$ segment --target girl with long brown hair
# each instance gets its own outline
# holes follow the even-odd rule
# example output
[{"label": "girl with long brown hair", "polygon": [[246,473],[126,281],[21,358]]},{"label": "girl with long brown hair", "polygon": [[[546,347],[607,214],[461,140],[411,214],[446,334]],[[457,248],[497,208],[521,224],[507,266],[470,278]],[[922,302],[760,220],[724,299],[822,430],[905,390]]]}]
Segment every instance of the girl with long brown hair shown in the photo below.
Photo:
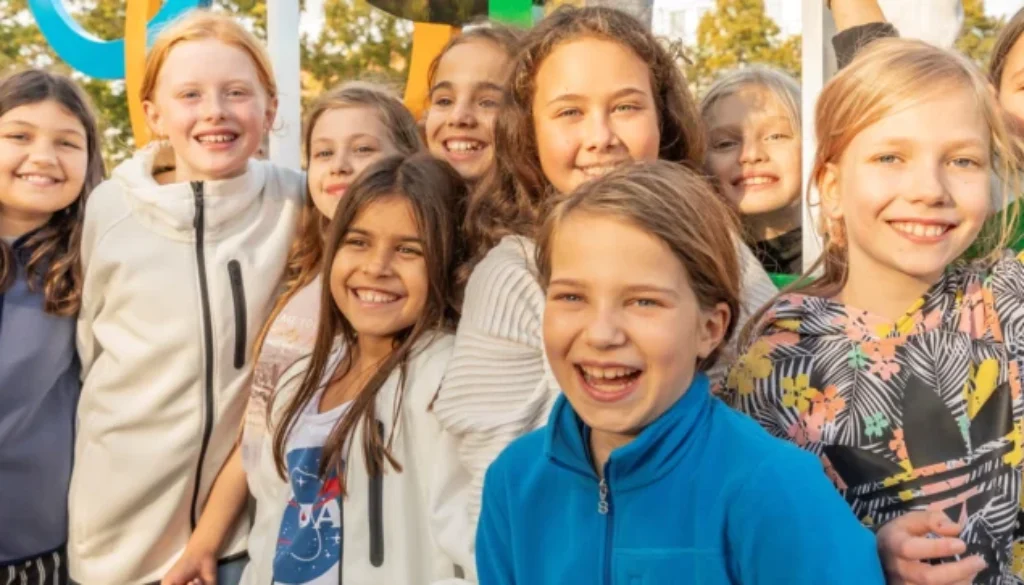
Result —
[{"label": "girl with long brown hair", "polygon": [[86,96],[69,78],[39,70],[27,70],[0,78],[0,401],[0,467],[4,493],[0,506],[0,524],[13,528],[0,533],[0,579],[9,582],[38,582],[67,583],[67,564],[64,549],[67,538],[67,498],[72,462],[75,409],[80,389],[79,368],[75,350],[75,319],[81,304],[82,282],[80,247],[85,203],[89,192],[103,180],[104,168],[96,119]]},{"label": "girl with long brown hair", "polygon": [[[458,205],[466,191],[462,179],[448,164],[424,154],[388,157],[367,168],[348,189],[329,225],[320,272],[320,311],[313,353],[284,370],[269,407],[269,439],[261,444],[253,465],[245,468],[249,489],[256,500],[256,514],[248,542],[251,561],[241,582],[248,584],[281,583],[422,584],[455,576],[455,564],[436,546],[430,521],[430,494],[433,489],[440,429],[428,408],[448,364],[457,316],[454,273],[463,249],[458,240]],[[210,506],[196,533],[195,544],[207,547],[191,569],[168,576],[164,582],[179,584],[210,577],[218,543],[232,523],[227,508]],[[212,499],[223,502],[226,484],[217,483]],[[233,505],[230,512],[237,515],[242,507]]]},{"label": "girl with long brown hair", "polygon": [[[303,134],[304,155],[307,171],[306,201],[299,222],[299,231],[291,250],[285,270],[284,287],[258,337],[254,348],[255,362],[241,441],[218,475],[211,497],[211,516],[216,517],[234,517],[237,508],[244,505],[246,491],[246,472],[257,468],[262,445],[268,440],[267,409],[285,371],[310,354],[315,344],[322,289],[320,276],[328,225],[338,205],[361,172],[375,162],[392,155],[412,155],[422,148],[413,117],[397,98],[381,87],[363,82],[348,82],[323,94],[309,108]],[[208,551],[210,538],[206,529],[217,524],[200,520],[199,529],[192,537],[184,555],[170,572],[168,582],[175,582],[176,575],[193,570]]]},{"label": "girl with long brown hair", "polygon": [[[698,167],[703,164],[705,139],[698,110],[674,57],[648,30],[626,13],[612,9],[561,7],[527,32],[511,70],[505,108],[495,125],[496,166],[478,185],[469,203],[464,229],[472,257],[454,357],[434,409],[440,421],[457,442],[459,459],[468,474],[469,524],[475,526],[484,471],[497,455],[511,440],[543,425],[560,390],[543,355],[541,333],[544,296],[537,279],[533,258],[535,225],[550,196],[571,191],[581,184],[632,161],[663,159]],[[753,309],[776,291],[753,255],[744,247],[744,304]]]}]

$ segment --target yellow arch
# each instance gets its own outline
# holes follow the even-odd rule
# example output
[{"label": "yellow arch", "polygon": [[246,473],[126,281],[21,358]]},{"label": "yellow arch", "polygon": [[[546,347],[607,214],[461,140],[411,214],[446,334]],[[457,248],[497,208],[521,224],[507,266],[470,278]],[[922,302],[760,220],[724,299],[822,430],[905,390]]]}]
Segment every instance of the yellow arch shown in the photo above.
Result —
[{"label": "yellow arch", "polygon": [[144,74],[146,53],[146,35],[148,22],[158,11],[162,3],[161,0],[128,0],[126,4],[125,29],[124,39],[125,45],[125,67],[126,95],[128,102],[130,120],[136,147],[144,146],[151,139],[143,110],[140,95],[142,80]]}]

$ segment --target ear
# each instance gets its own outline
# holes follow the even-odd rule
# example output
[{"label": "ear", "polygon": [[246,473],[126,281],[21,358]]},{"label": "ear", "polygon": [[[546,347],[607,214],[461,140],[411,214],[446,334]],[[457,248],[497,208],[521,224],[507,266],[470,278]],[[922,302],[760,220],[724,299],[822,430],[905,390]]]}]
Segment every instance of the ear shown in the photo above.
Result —
[{"label": "ear", "polygon": [[143,111],[146,119],[147,125],[153,137],[164,137],[168,135],[163,131],[162,120],[159,109],[153,101],[146,100],[142,102]]},{"label": "ear", "polygon": [[697,356],[703,360],[721,345],[732,317],[730,307],[725,303],[718,303],[713,308],[701,310],[699,318],[697,341]]},{"label": "ear", "polygon": [[838,186],[839,182],[839,168],[833,163],[827,163],[819,185],[819,195],[821,199],[822,213],[827,217],[834,220],[840,219],[843,217]]},{"label": "ear", "polygon": [[279,103],[276,97],[269,100],[266,110],[265,115],[264,132],[270,132],[273,128]]}]

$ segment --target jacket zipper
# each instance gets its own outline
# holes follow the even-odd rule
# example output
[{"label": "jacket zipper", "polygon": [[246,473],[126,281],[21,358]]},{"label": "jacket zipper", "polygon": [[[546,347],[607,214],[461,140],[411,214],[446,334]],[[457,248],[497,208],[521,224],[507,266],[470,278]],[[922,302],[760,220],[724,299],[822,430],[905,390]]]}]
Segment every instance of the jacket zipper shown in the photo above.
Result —
[{"label": "jacket zipper", "polygon": [[195,207],[194,226],[196,238],[196,256],[202,308],[205,358],[204,365],[204,421],[203,432],[190,511],[190,519],[191,531],[195,530],[199,515],[198,509],[198,501],[202,476],[202,470],[212,431],[214,406],[213,383],[214,359],[212,320],[205,261],[204,238],[205,225],[204,216],[204,190],[202,181],[192,181],[191,186],[193,191]]},{"label": "jacket zipper", "polygon": [[231,260],[228,264],[228,270],[232,293],[234,307],[235,325],[235,341],[234,366],[236,370],[241,370],[245,364],[247,337],[247,321],[244,287],[239,260]]},{"label": "jacket zipper", "polygon": [[604,477],[600,480],[599,487],[599,492],[598,513],[605,517],[605,539],[603,563],[603,572],[604,578],[602,582],[605,585],[610,585],[612,582],[611,565],[613,532],[611,503],[608,483],[605,478],[607,477],[607,467],[606,465]]},{"label": "jacket zipper", "polygon": [[[381,473],[371,475],[368,479],[370,496],[368,501],[369,511],[370,547],[370,561],[372,566],[380,568],[384,561],[383,509],[383,477]],[[377,431],[382,442],[384,441],[384,426],[382,422],[376,421]]]}]

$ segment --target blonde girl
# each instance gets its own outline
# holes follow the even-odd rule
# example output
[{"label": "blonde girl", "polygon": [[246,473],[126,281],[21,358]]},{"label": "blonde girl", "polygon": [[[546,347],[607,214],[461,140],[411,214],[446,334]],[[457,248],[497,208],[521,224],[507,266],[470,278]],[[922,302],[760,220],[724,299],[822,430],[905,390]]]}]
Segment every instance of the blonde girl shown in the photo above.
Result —
[{"label": "blonde girl", "polygon": [[[1019,346],[1024,330],[1021,259],[1004,250],[1012,219],[990,195],[990,175],[994,171],[1006,187],[999,192],[1015,192],[1020,150],[985,78],[965,57],[916,41],[889,39],[872,43],[825,87],[814,112],[818,148],[811,177],[820,194],[825,251],[817,263],[822,277],[776,300],[758,322],[752,344],[731,370],[726,383],[741,408],[771,432],[816,453],[857,516],[876,531],[887,575],[897,583],[1010,583],[1024,581],[1024,545],[1019,524],[1023,423]],[[995,208],[1003,223],[998,240],[979,242],[990,254],[971,264],[960,260]]]}]

